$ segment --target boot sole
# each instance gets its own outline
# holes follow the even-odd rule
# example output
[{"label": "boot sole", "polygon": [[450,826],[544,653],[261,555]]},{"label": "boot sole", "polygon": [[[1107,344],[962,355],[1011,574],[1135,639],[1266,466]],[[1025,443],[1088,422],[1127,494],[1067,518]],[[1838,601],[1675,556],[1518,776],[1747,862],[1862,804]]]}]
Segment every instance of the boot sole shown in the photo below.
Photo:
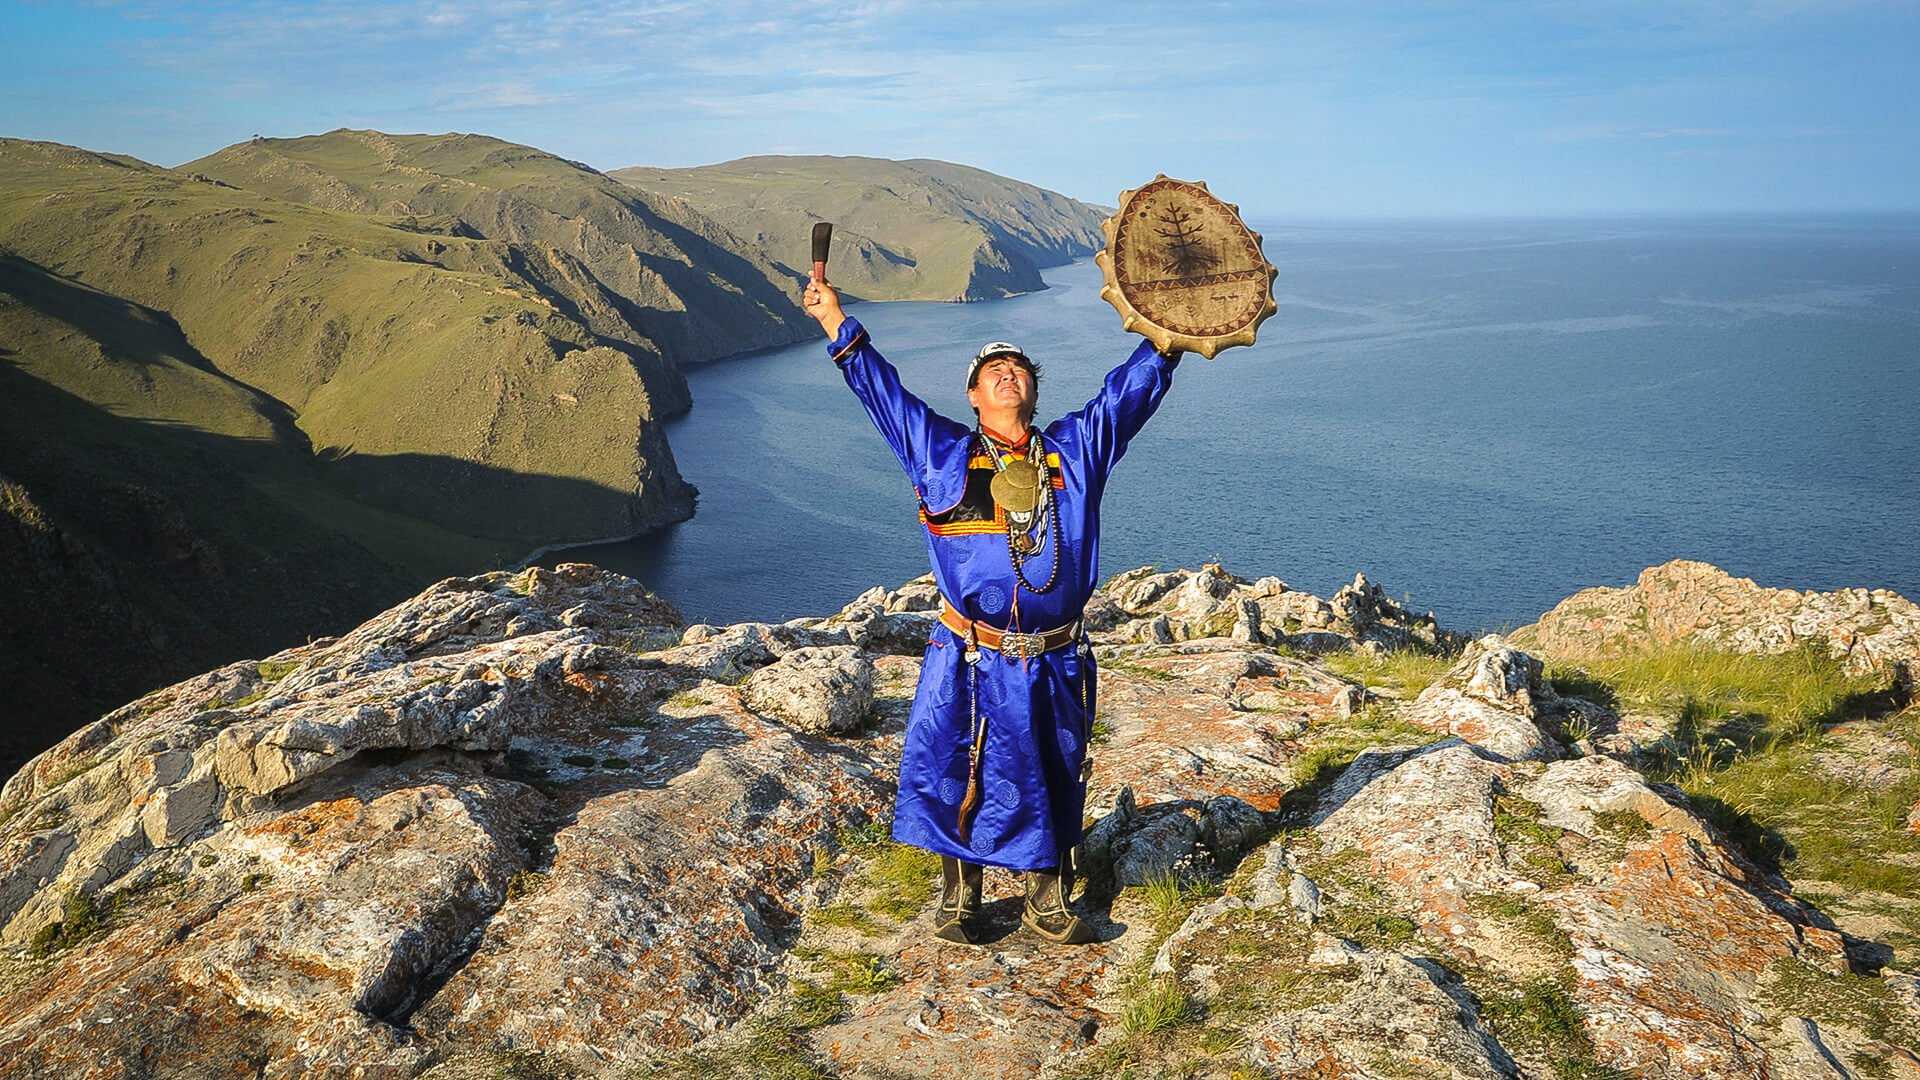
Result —
[{"label": "boot sole", "polygon": [[1091,944],[1095,939],[1091,930],[1076,917],[1065,932],[1056,934],[1047,930],[1032,920],[1027,914],[1023,912],[1021,922],[1023,926],[1049,942],[1057,944]]},{"label": "boot sole", "polygon": [[972,946],[976,946],[980,944],[975,935],[971,933],[958,921],[936,928],[933,935],[938,939],[950,942]]}]

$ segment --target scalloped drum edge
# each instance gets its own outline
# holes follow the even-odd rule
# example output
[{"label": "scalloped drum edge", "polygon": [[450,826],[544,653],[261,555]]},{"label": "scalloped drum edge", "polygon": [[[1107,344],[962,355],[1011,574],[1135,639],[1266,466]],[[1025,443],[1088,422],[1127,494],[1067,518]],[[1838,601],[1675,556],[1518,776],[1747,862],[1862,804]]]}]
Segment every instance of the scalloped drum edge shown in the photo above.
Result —
[{"label": "scalloped drum edge", "polygon": [[[1118,287],[1110,253],[1120,219],[1139,187],[1120,192],[1115,213],[1101,222],[1106,247],[1096,253],[1095,260],[1103,273],[1104,283],[1099,295],[1121,315],[1123,331],[1142,334],[1164,353],[1178,350],[1198,353],[1210,361],[1219,352],[1230,347],[1253,345],[1259,325],[1278,311],[1270,289],[1278,271],[1264,256],[1263,237],[1244,224],[1235,205],[1222,202],[1252,237],[1261,250],[1268,277],[1267,297],[1262,310],[1249,325],[1230,335],[1195,337],[1171,331],[1154,323],[1134,308]],[[1212,196],[1204,181],[1175,181],[1192,185]],[[1173,178],[1159,172],[1150,183]]]}]

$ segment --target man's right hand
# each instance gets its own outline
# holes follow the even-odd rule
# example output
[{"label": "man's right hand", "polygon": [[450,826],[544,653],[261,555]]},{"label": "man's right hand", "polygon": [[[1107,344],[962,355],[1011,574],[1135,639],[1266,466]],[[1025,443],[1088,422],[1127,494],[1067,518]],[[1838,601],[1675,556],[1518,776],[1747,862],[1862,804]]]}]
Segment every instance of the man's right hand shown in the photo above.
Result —
[{"label": "man's right hand", "polygon": [[836,337],[845,318],[836,289],[824,281],[810,281],[803,292],[802,303],[804,310],[819,322],[829,339]]}]

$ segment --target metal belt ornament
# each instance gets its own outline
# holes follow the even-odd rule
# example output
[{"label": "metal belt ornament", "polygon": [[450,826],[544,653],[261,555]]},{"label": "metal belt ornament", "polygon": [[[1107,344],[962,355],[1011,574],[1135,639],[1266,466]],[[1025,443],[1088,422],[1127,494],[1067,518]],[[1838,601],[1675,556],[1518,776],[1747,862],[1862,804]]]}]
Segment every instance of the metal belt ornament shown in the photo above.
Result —
[{"label": "metal belt ornament", "polygon": [[1102,223],[1107,245],[1095,258],[1106,279],[1100,295],[1121,314],[1124,330],[1145,335],[1161,352],[1192,351],[1210,359],[1227,347],[1253,344],[1258,326],[1277,311],[1270,287],[1278,271],[1263,256],[1260,236],[1246,227],[1234,205],[1223,202],[1208,191],[1204,182],[1176,180],[1160,174],[1150,184],[1120,193],[1118,211]]}]

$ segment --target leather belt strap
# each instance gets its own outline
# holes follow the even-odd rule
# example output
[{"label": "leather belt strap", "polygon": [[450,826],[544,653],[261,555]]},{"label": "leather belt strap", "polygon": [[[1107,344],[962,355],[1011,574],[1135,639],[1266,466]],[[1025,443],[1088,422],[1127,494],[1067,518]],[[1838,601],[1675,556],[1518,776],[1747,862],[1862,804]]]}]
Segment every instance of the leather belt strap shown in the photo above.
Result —
[{"label": "leather belt strap", "polygon": [[1024,633],[1005,631],[978,620],[967,619],[943,595],[940,621],[964,641],[976,642],[980,646],[998,651],[1009,658],[1026,659],[1069,645],[1077,638],[1077,622],[1038,633]]}]

